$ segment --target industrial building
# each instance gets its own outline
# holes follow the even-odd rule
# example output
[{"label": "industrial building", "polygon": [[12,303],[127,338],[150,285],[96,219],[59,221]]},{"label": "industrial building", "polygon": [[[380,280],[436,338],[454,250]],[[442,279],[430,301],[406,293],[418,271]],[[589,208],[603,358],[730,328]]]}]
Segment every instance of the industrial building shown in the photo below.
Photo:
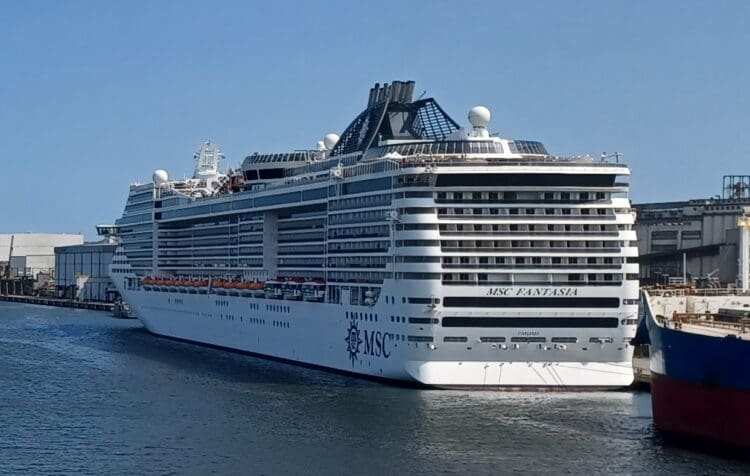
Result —
[{"label": "industrial building", "polygon": [[15,234],[0,234],[0,272],[7,278],[30,278],[37,281],[40,273],[49,276],[54,276],[55,260],[55,247],[81,244],[85,241],[83,235],[79,234],[16,233]]},{"label": "industrial building", "polygon": [[665,284],[692,280],[705,283],[726,284],[738,283],[740,271],[739,265],[741,250],[748,247],[747,239],[742,245],[744,234],[740,219],[750,217],[750,176],[732,176],[724,176],[723,194],[712,198],[683,201],[639,204],[634,205],[637,215],[636,228],[640,260],[640,278],[643,284]]},{"label": "industrial building", "polygon": [[113,302],[118,295],[108,273],[109,266],[113,258],[117,244],[105,239],[103,242],[89,243],[70,246],[63,246],[55,248],[55,267],[56,271],[55,286],[56,297],[86,301],[100,301]]}]

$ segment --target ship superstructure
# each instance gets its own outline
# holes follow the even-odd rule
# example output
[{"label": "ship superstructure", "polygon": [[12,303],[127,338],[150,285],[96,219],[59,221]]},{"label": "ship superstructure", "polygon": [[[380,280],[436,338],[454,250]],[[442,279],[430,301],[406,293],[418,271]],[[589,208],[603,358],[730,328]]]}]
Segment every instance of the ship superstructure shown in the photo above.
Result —
[{"label": "ship superstructure", "polygon": [[632,380],[630,338],[636,333],[638,291],[635,237],[627,183],[617,180],[630,172],[622,163],[587,158],[561,158],[550,155],[540,142],[504,139],[488,132],[490,112],[480,105],[469,112],[470,129],[463,129],[432,98],[412,100],[414,82],[396,82],[372,88],[366,109],[339,136],[330,134],[313,150],[247,156],[240,170],[219,173],[220,150],[209,142],[198,152],[195,178],[173,182],[164,171],[154,172],[153,183],[132,186],[123,217],[116,224],[121,244],[111,268],[114,281],[144,325],[154,333],[352,373],[439,386],[586,388],[626,387]]}]

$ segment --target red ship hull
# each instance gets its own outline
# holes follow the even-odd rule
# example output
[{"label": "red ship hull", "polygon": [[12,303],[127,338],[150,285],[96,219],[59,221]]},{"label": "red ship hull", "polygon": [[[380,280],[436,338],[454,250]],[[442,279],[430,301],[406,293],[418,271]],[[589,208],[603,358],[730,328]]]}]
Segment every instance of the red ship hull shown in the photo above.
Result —
[{"label": "red ship hull", "polygon": [[652,373],[651,387],[654,421],[657,428],[672,433],[709,439],[734,446],[750,448],[750,391],[736,388],[715,386],[677,380],[661,375]]}]

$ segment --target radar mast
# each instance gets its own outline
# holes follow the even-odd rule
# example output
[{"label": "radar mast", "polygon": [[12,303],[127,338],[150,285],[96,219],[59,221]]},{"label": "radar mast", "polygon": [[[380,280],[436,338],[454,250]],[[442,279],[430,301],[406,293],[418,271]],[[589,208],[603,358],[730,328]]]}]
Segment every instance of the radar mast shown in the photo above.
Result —
[{"label": "radar mast", "polygon": [[203,144],[198,152],[194,156],[196,163],[194,174],[194,178],[204,178],[218,175],[220,160],[224,158],[224,156],[218,146],[214,144],[209,140]]}]

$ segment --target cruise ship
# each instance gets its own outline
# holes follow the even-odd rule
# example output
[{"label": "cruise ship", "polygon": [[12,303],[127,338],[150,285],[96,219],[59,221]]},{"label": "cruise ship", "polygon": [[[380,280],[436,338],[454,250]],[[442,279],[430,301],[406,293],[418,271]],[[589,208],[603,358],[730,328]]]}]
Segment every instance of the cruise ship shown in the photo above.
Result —
[{"label": "cruise ship", "polygon": [[607,389],[625,387],[633,381],[631,339],[635,334],[638,308],[637,249],[627,178],[630,172],[617,155],[608,157],[560,157],[549,154],[541,142],[507,139],[489,131],[490,111],[481,105],[470,110],[465,128],[448,115],[433,98],[413,99],[414,81],[397,81],[371,87],[366,107],[340,135],[329,134],[312,149],[278,153],[255,153],[245,158],[240,169],[220,172],[221,150],[209,141],[195,155],[195,172],[191,179],[171,180],[164,170],[155,171],[151,183],[131,185],[123,216],[110,228],[120,241],[110,272],[119,291],[146,328],[154,334],[241,351],[294,363],[367,377],[441,388],[554,389]]}]

